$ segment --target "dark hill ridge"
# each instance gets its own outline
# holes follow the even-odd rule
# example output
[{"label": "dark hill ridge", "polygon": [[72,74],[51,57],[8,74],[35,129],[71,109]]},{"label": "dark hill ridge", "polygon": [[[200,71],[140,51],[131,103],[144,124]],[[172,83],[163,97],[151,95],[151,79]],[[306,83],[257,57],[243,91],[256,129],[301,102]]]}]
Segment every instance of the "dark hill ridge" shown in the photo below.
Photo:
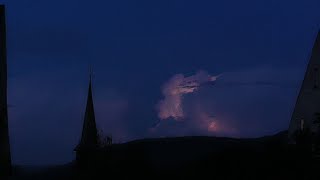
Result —
[{"label": "dark hill ridge", "polygon": [[[93,171],[97,174],[108,170],[116,174],[121,174],[120,169],[129,172],[130,176],[136,175],[137,177],[146,176],[150,178],[155,174],[162,176],[181,175],[185,176],[200,175],[210,175],[218,178],[230,176],[232,180],[234,173],[244,177],[253,176],[262,173],[266,173],[271,175],[280,174],[284,176],[288,176],[294,167],[290,167],[296,164],[291,156],[294,153],[287,144],[287,131],[283,131],[275,135],[258,138],[251,138],[243,139],[219,137],[207,137],[203,136],[148,139],[138,140],[122,144],[117,144],[101,149],[95,153],[93,163]],[[266,169],[271,169],[267,172]]]},{"label": "dark hill ridge", "polygon": [[[283,131],[273,135],[260,137],[258,138],[234,138],[224,137],[202,136],[193,136],[177,137],[159,138],[155,138],[136,140],[121,144],[121,145],[125,145],[146,144],[166,144],[170,143],[174,144],[179,143],[185,144],[183,143],[191,144],[195,143],[200,144],[204,144],[208,143],[212,145],[215,145],[221,143],[249,143],[266,142],[270,142],[270,141],[286,143],[287,139],[288,131]],[[118,144],[113,145],[117,147]]]},{"label": "dark hill ridge", "polygon": [[159,179],[171,177],[190,178],[198,178],[211,177],[210,179],[295,179],[301,178],[301,171],[309,166],[297,158],[295,149],[287,145],[287,132],[285,131],[275,135],[258,138],[239,139],[235,138],[197,136],[193,137],[185,137],[163,138],[137,140],[121,144],[115,144],[98,150],[92,153],[90,158],[89,167],[80,170],[72,164],[35,171],[31,173],[19,171],[26,175],[21,177],[27,177],[33,179],[49,179],[46,177],[51,177],[51,179],[109,179],[109,177],[117,177],[114,179]]},{"label": "dark hill ridge", "polygon": [[[209,154],[235,150],[233,149],[245,150],[245,149],[257,151],[265,151],[273,147],[281,147],[287,144],[287,131],[283,131],[275,135],[262,137],[258,138],[248,138],[244,139],[240,138],[214,137],[202,136],[182,137],[160,138],[137,140],[122,144],[115,144],[106,148],[101,150],[102,152],[117,151],[134,151],[138,150],[144,153],[145,156],[149,156],[149,158],[154,160],[158,159],[162,161],[166,160],[171,161],[176,158],[180,157],[184,159],[193,158],[199,158],[202,156],[206,156]],[[171,158],[159,158],[160,156],[175,155]]]},{"label": "dark hill ridge", "polygon": [[257,145],[261,143],[265,145],[265,143],[276,143],[281,144],[279,143],[286,144],[287,142],[287,131],[283,131],[274,135],[273,135],[256,138],[235,138],[221,137],[199,136],[193,136],[177,137],[159,138],[155,138],[136,140],[125,143],[119,144],[114,144],[105,148],[104,150],[109,149],[119,149],[128,148],[136,146],[142,146],[146,148],[154,146],[174,146],[181,147],[188,146],[191,148],[196,145],[202,147],[207,146],[212,147],[216,147],[216,151],[217,150],[226,146],[243,145],[247,145],[252,144]]},{"label": "dark hill ridge", "polygon": [[209,136],[192,136],[176,137],[158,138],[153,138],[136,140],[125,143],[122,144],[128,144],[144,142],[148,142],[167,141],[175,141],[194,140],[211,140],[215,141],[220,139],[221,140],[225,140],[244,141],[252,141],[261,140],[280,139],[285,140],[287,139],[288,131],[282,131],[273,135],[264,136],[256,138],[233,138],[227,137]]}]

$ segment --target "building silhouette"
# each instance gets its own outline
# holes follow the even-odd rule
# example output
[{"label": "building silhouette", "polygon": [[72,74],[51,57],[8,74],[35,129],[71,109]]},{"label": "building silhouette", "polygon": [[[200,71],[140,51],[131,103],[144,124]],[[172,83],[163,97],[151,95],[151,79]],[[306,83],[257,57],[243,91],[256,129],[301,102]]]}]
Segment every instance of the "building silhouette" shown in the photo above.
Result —
[{"label": "building silhouette", "polygon": [[90,79],[89,84],[87,101],[86,108],[83,125],[82,133],[81,138],[79,143],[76,147],[75,149],[76,153],[76,162],[81,165],[86,165],[89,163],[90,159],[90,155],[95,151],[98,146],[98,135],[95,118],[94,107],[93,99],[92,94],[92,79],[90,74]]},{"label": "building silhouette", "polygon": [[7,94],[7,65],[6,42],[6,34],[5,11],[5,7],[4,5],[0,5],[0,58],[0,177],[7,176],[11,174],[11,160],[10,145],[9,136],[8,117]]},{"label": "building silhouette", "polygon": [[295,106],[294,111],[292,115],[291,122],[289,128],[289,143],[296,143],[296,136],[297,132],[302,131],[308,131],[313,134],[318,134],[319,130],[320,106],[320,30],[317,36],[313,47],[312,52],[305,74],[297,100]]}]

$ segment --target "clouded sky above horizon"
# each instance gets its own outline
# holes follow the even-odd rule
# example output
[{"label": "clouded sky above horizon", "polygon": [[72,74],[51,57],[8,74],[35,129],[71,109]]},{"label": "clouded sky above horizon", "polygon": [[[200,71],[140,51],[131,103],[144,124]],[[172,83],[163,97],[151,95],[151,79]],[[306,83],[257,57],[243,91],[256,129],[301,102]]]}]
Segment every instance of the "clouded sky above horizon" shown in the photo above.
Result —
[{"label": "clouded sky above horizon", "polygon": [[139,1],[123,0],[116,1],[80,0],[57,0],[53,1],[33,0],[0,0],[7,5],[8,66],[9,70],[9,110],[10,130],[13,162],[17,164],[55,164],[68,162],[74,158],[73,149],[79,141],[84,113],[87,92],[89,64],[93,65],[95,73],[93,87],[97,124],[107,134],[112,134],[117,143],[141,138],[173,136],[202,135],[210,135],[240,137],[254,137],[273,134],[287,128],[299,88],[312,46],[320,25],[320,1],[316,0],[299,1],[295,0],[256,0],[240,1],[236,0],[222,1],[163,0],[155,1],[143,0]]}]

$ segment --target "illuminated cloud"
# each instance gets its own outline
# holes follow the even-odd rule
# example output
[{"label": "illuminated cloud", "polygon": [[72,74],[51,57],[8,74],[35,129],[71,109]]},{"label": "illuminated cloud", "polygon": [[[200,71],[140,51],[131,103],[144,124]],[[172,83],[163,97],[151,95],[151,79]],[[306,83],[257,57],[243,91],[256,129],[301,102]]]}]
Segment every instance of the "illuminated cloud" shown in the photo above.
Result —
[{"label": "illuminated cloud", "polygon": [[199,71],[194,75],[186,77],[182,74],[175,75],[163,85],[162,90],[164,97],[157,105],[158,115],[159,118],[162,119],[174,118],[176,120],[182,120],[185,116],[182,105],[183,95],[193,93],[196,91],[202,86],[208,85],[216,80],[218,76],[210,76],[207,72],[203,71]]},{"label": "illuminated cloud", "polygon": [[[209,87],[213,85],[219,76],[214,76],[210,75],[205,71],[199,71],[194,75],[185,77],[183,74],[179,74],[175,75],[171,78],[163,85],[162,90],[164,97],[157,105],[158,115],[159,119],[163,120],[168,119],[172,119],[179,122],[185,122],[184,126],[188,126],[187,131],[199,132],[207,134],[226,134],[231,135],[231,133],[234,133],[234,129],[227,126],[220,121],[214,116],[211,114],[212,110],[208,110],[203,104],[203,102],[199,102],[195,101],[191,103],[183,101],[186,95],[194,95],[203,87]],[[161,127],[160,120],[154,127],[149,130],[154,133],[160,125]]]},{"label": "illuminated cloud", "polygon": [[293,68],[286,69],[263,66],[240,71],[224,72],[222,76],[212,76],[204,71],[201,71],[192,76],[186,76],[182,74],[178,74],[169,79],[162,87],[162,91],[164,98],[160,100],[157,106],[159,121],[148,131],[154,136],[173,136],[206,135],[237,137],[255,137],[263,135],[276,133],[287,128],[291,113],[297,93],[299,81],[299,76],[304,74],[297,69]]}]

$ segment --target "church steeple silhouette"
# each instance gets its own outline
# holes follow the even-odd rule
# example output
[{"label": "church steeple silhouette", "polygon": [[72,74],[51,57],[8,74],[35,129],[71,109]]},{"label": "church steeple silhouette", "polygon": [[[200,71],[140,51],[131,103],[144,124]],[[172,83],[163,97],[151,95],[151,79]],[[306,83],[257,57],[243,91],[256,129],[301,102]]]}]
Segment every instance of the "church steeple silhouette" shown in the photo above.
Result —
[{"label": "church steeple silhouette", "polygon": [[84,161],[82,160],[89,158],[87,157],[98,145],[98,135],[95,118],[94,106],[92,92],[92,74],[90,71],[90,76],[88,92],[86,108],[84,119],[82,132],[81,139],[75,150],[77,153],[77,160],[80,161]]},{"label": "church steeple silhouette", "polygon": [[319,30],[314,44],[311,55],[300,90],[296,103],[294,111],[292,115],[291,121],[289,129],[289,141],[295,144],[295,132],[300,129],[309,129],[310,131],[315,133],[320,132],[319,126],[316,122],[320,113],[320,32]]},{"label": "church steeple silhouette", "polygon": [[6,34],[5,11],[5,7],[4,5],[0,5],[0,177],[7,176],[11,174],[11,158],[9,138],[8,116],[7,97],[7,65],[6,42]]}]

